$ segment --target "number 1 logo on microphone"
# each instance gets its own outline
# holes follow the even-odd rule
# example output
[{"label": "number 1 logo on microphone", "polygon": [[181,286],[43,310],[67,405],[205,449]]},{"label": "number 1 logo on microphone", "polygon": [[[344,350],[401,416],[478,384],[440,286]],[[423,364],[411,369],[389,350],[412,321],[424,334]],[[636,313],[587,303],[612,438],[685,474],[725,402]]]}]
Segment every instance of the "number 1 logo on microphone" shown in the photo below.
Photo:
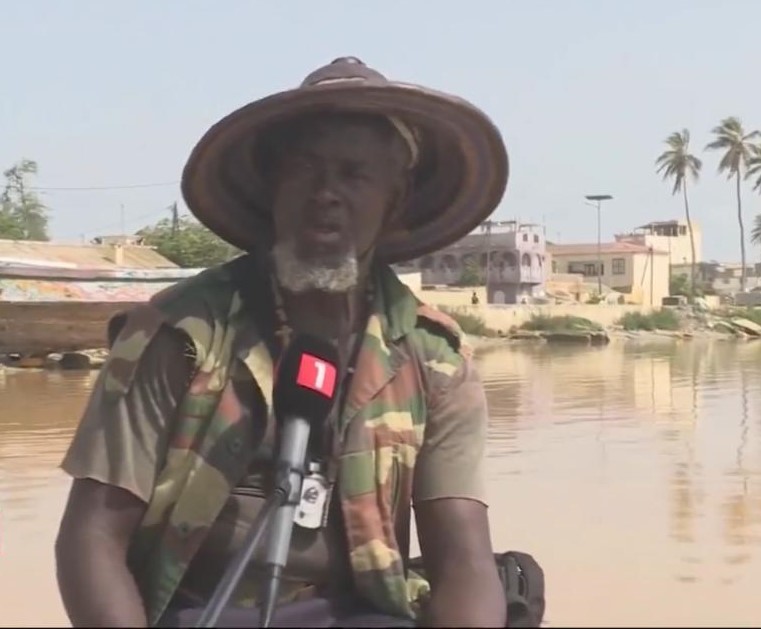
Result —
[{"label": "number 1 logo on microphone", "polygon": [[297,384],[315,391],[328,398],[332,398],[334,393],[336,382],[336,370],[335,366],[310,354],[302,354],[297,377]]}]

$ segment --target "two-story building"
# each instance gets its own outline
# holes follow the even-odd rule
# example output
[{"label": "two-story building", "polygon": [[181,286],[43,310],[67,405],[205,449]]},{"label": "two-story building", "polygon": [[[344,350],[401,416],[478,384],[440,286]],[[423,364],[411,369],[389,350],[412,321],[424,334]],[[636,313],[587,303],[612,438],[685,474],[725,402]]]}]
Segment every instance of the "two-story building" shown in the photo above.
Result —
[{"label": "two-story building", "polygon": [[546,244],[543,229],[533,224],[522,224],[515,221],[505,221],[500,227],[491,229],[487,232],[470,234],[452,245],[435,253],[399,267],[403,272],[416,268],[421,272],[423,285],[485,285],[488,303],[520,303],[523,299],[542,293],[547,271]]},{"label": "two-story building", "polygon": [[599,279],[603,286],[624,294],[627,302],[635,304],[660,305],[662,298],[669,295],[669,262],[668,253],[645,245],[628,242],[617,241],[597,244],[548,244],[547,251],[551,261],[551,270],[553,274],[581,274],[587,281]]}]

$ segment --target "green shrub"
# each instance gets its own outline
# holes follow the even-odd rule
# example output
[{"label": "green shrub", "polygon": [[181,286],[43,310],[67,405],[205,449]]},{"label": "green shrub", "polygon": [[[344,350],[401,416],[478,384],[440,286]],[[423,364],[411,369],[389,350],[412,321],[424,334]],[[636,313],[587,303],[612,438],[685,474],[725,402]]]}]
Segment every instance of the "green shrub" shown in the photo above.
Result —
[{"label": "green shrub", "polygon": [[498,336],[495,331],[487,327],[484,321],[478,316],[468,313],[463,313],[457,310],[441,306],[438,309],[454,319],[465,333],[476,336],[491,337]]},{"label": "green shrub", "polygon": [[602,330],[602,326],[585,318],[570,315],[560,316],[533,315],[531,319],[523,323],[520,328],[524,330],[535,331],[554,332],[574,330],[575,331],[598,331]]},{"label": "green shrub", "polygon": [[647,314],[636,312],[627,313],[617,322],[626,330],[632,331],[637,330],[645,330],[649,331],[658,330],[676,330],[680,328],[680,321],[678,316],[675,311],[666,308]]}]

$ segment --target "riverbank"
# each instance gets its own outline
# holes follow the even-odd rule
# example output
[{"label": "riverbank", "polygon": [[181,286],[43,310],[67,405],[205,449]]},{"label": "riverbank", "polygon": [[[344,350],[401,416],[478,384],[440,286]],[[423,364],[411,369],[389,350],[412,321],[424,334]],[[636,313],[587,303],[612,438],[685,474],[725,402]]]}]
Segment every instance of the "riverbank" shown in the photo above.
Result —
[{"label": "riverbank", "polygon": [[519,325],[515,325],[505,332],[491,329],[475,314],[445,309],[475,341],[471,343],[478,351],[490,347],[519,342],[576,343],[594,345],[604,345],[610,342],[644,342],[701,339],[732,341],[749,341],[761,339],[761,309],[736,308],[710,312],[687,308],[664,308],[646,313],[636,312],[626,313],[612,324],[605,325],[587,318],[571,315],[551,316],[536,314]]},{"label": "riverbank", "polygon": [[[751,341],[761,339],[761,310],[742,308],[704,313],[690,308],[678,309],[666,308],[646,313],[627,313],[614,323],[606,326],[584,317],[568,315],[555,316],[535,315],[523,323],[506,331],[489,329],[481,318],[474,314],[441,308],[458,321],[476,355],[489,350],[517,343],[538,342],[601,346],[613,342],[667,342],[701,339],[723,341]],[[0,356],[0,372],[31,369],[46,370],[85,370],[100,369],[109,354],[105,348],[81,351],[33,356]]]}]

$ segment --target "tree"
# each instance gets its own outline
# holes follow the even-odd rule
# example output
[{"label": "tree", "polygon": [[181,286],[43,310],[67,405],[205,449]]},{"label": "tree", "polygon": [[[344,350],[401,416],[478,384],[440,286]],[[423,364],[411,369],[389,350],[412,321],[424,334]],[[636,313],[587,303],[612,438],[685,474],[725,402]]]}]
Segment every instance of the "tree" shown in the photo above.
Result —
[{"label": "tree", "polygon": [[752,141],[761,136],[761,132],[755,130],[746,134],[740,120],[736,117],[727,117],[711,131],[717,138],[706,146],[706,150],[720,150],[724,151],[718,167],[718,173],[727,173],[727,179],[735,178],[736,186],[737,216],[740,233],[741,257],[742,270],[741,275],[741,291],[745,291],[746,279],[746,262],[744,226],[742,213],[741,190],[742,169],[747,168],[751,155]]},{"label": "tree", "polygon": [[754,223],[751,233],[751,242],[754,244],[761,245],[761,214],[755,216]]},{"label": "tree", "polygon": [[673,132],[665,141],[668,147],[656,160],[657,173],[662,174],[664,180],[673,180],[672,195],[676,195],[681,190],[683,197],[685,214],[690,238],[691,253],[690,294],[694,298],[696,256],[693,229],[690,212],[687,189],[687,183],[690,176],[694,181],[698,180],[702,164],[701,160],[689,153],[690,132],[684,128],[681,132]]},{"label": "tree", "polygon": [[673,275],[670,281],[669,292],[670,295],[675,295],[694,296],[694,283],[689,285],[690,279],[684,274]]},{"label": "tree", "polygon": [[164,219],[152,226],[140,230],[138,234],[144,237],[145,244],[155,247],[159,253],[179,266],[189,268],[197,268],[206,267],[225,262],[240,254],[239,250],[222,240],[204,226],[194,220],[187,217],[180,218],[175,215],[172,219]]},{"label": "tree", "polygon": [[467,255],[463,262],[463,269],[460,277],[457,283],[460,286],[478,286],[483,284],[478,262],[473,255]]},{"label": "tree", "polygon": [[36,192],[30,191],[27,178],[38,173],[37,163],[31,160],[25,158],[3,173],[6,181],[0,201],[0,238],[19,240],[37,240],[48,241],[47,226],[48,222],[47,209],[39,199]]}]

